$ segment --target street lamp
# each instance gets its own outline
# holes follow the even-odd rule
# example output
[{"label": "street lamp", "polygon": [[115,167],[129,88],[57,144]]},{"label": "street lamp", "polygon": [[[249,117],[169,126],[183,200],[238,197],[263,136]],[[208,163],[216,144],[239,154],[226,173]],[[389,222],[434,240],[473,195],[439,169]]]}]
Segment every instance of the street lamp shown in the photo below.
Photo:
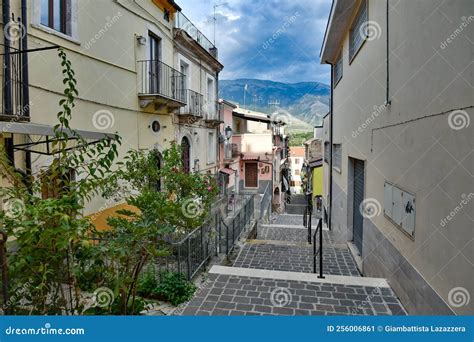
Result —
[{"label": "street lamp", "polygon": [[233,134],[233,132],[232,128],[228,125],[229,126],[226,126],[224,130],[226,139],[229,140],[230,140]]}]

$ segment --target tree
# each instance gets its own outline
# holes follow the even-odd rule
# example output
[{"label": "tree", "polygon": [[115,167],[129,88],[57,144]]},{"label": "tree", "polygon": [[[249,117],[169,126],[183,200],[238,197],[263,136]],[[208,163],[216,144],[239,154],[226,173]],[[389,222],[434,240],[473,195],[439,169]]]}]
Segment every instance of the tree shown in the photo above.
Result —
[{"label": "tree", "polygon": [[[21,307],[17,301],[13,301],[10,308],[17,312],[41,315],[46,314],[76,314],[81,312],[83,304],[77,279],[83,265],[78,257],[91,247],[90,237],[96,229],[82,213],[85,203],[104,189],[112,165],[118,154],[117,148],[121,140],[118,135],[105,137],[93,145],[89,144],[78,132],[69,126],[77,94],[75,74],[65,52],[60,48],[57,53],[61,61],[63,80],[65,87],[64,98],[59,101],[60,110],[57,114],[58,123],[53,127],[54,137],[53,148],[55,159],[41,174],[31,176],[26,182],[22,182],[22,176],[15,171],[3,152],[0,161],[2,174],[10,179],[12,185],[1,188],[1,196],[7,204],[7,210],[0,212],[0,222],[15,245],[15,251],[9,260],[10,292],[15,293],[21,290],[23,294]],[[49,196],[43,196],[45,188],[54,191],[47,191]],[[77,178],[71,177],[72,170],[76,173]],[[77,147],[69,152],[72,146]]]}]

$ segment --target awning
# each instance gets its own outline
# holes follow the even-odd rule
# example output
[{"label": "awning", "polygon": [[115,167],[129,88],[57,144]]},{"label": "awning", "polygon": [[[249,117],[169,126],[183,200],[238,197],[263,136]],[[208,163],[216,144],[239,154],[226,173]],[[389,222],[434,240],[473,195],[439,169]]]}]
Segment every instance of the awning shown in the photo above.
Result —
[{"label": "awning", "polygon": [[315,160],[308,163],[308,166],[311,168],[316,168],[322,166],[323,162],[322,161],[322,157],[321,159]]},{"label": "awning", "polygon": [[[53,126],[41,124],[25,122],[0,122],[0,133],[7,133],[24,135],[28,136],[30,141],[25,143],[17,144],[13,146],[15,150],[21,150],[44,155],[53,155],[57,153],[54,149],[52,145],[57,139],[55,135]],[[111,138],[115,137],[115,134],[104,133],[91,131],[62,129],[69,138],[67,150],[71,150],[81,146],[81,142],[78,136],[87,141],[87,144],[93,144],[104,138]]]},{"label": "awning", "polygon": [[230,168],[224,168],[218,171],[227,175],[233,175],[235,174],[235,170],[234,170]]},{"label": "awning", "polygon": [[248,156],[243,156],[241,159],[245,161],[259,161],[260,159],[260,157],[258,156],[252,156],[246,155]]}]

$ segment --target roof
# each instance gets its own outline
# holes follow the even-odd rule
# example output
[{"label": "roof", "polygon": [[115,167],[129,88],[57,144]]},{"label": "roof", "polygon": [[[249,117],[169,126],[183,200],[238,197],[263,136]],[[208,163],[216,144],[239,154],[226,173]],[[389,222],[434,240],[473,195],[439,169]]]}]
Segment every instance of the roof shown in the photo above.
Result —
[{"label": "roof", "polygon": [[341,44],[348,30],[356,10],[359,6],[362,0],[333,0],[331,9],[320,54],[320,64],[334,63],[334,62],[341,47]]},{"label": "roof", "polygon": [[220,170],[218,171],[220,172],[228,175],[232,175],[235,174],[235,170],[234,170],[230,168],[224,168]]},{"label": "roof", "polygon": [[242,108],[238,107],[233,110],[233,115],[237,117],[252,121],[267,123],[271,123],[272,121],[270,117],[267,114],[259,112],[249,110]]},{"label": "roof", "polygon": [[290,147],[290,157],[304,157],[305,155],[305,147],[297,146],[299,147]]},{"label": "roof", "polygon": [[[53,127],[48,125],[33,123],[7,122],[0,122],[0,132],[9,133],[30,135],[39,136],[43,136],[54,137],[55,135]],[[101,139],[107,137],[115,137],[115,134],[111,134],[99,132],[80,130],[75,130],[76,133],[85,139]],[[64,129],[63,131],[68,134],[68,137],[77,137],[71,130]]]},{"label": "roof", "polygon": [[235,109],[236,108],[239,106],[237,104],[225,99],[219,99],[219,102],[229,106]]}]

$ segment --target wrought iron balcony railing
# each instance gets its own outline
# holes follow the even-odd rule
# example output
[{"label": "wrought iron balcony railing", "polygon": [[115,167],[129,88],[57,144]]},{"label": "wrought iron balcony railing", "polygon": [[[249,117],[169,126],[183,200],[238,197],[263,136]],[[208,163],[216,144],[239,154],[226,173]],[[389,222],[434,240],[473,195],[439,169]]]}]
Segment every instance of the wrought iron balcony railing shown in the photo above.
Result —
[{"label": "wrought iron balcony railing", "polygon": [[180,29],[184,31],[195,41],[210,54],[217,59],[218,57],[218,51],[214,44],[200,31],[196,27],[185,15],[180,12],[177,12],[175,23],[176,28]]},{"label": "wrought iron balcony railing", "polygon": [[164,98],[166,100],[174,101],[182,105],[186,105],[185,75],[179,71],[166,64],[159,60],[145,60],[141,61],[138,61],[139,85],[139,96],[146,97]]},{"label": "wrought iron balcony railing", "polygon": [[203,115],[203,111],[204,99],[203,95],[189,89],[185,92],[187,92],[187,99],[186,106],[180,108],[180,115],[188,115],[198,117],[202,117]]}]

